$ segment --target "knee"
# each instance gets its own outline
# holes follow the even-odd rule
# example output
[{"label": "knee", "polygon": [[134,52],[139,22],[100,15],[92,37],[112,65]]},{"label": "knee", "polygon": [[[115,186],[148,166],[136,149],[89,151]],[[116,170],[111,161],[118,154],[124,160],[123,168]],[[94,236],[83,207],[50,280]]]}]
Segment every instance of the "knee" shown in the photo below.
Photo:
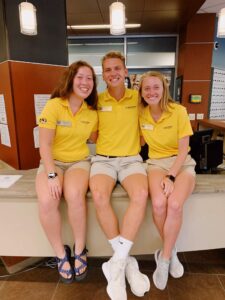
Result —
[{"label": "knee", "polygon": [[100,209],[104,208],[105,207],[109,204],[109,200],[110,196],[106,193],[97,189],[92,189],[92,196],[95,206],[97,210]]},{"label": "knee", "polygon": [[152,205],[153,213],[156,215],[163,215],[165,213],[166,209],[166,198],[164,197],[159,197],[156,199],[152,199]]},{"label": "knee", "polygon": [[58,209],[60,201],[55,200],[50,197],[44,197],[46,198],[39,199],[39,210],[41,215],[46,215]]},{"label": "knee", "polygon": [[168,214],[176,216],[181,215],[182,213],[183,206],[175,199],[171,198],[169,198],[168,201]]},{"label": "knee", "polygon": [[83,208],[85,206],[86,192],[83,191],[77,188],[76,190],[68,191],[64,191],[64,196],[67,203],[69,207],[76,209]]},{"label": "knee", "polygon": [[132,200],[134,204],[138,206],[138,208],[143,209],[147,208],[146,207],[148,196],[148,190],[144,188],[142,188],[140,189],[135,191],[131,197],[131,202]]}]

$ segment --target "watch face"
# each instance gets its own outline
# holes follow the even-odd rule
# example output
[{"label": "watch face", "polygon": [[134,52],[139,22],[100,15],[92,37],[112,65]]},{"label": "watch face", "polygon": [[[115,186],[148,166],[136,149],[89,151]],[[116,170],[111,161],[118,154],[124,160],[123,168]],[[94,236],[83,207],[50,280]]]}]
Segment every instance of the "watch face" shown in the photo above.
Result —
[{"label": "watch face", "polygon": [[48,176],[49,179],[54,179],[57,175],[57,173],[49,173]]}]

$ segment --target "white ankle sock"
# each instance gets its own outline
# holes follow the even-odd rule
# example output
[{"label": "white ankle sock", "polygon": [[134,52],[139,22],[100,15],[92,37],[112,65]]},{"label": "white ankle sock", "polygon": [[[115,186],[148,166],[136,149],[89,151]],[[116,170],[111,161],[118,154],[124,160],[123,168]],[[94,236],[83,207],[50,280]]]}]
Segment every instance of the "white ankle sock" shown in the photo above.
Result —
[{"label": "white ankle sock", "polygon": [[115,238],[108,240],[112,247],[112,248],[114,251],[115,252],[119,243],[120,237],[120,235],[116,236]]},{"label": "white ankle sock", "polygon": [[115,252],[113,256],[113,260],[127,259],[126,258],[128,257],[129,253],[130,250],[133,245],[133,242],[124,238],[120,236],[119,242],[115,251]]}]

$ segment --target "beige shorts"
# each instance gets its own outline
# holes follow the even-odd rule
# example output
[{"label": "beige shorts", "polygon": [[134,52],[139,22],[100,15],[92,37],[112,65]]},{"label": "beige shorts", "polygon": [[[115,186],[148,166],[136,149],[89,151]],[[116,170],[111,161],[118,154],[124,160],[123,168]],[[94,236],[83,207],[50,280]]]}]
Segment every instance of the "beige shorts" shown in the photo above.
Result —
[{"label": "beige shorts", "polygon": [[[159,159],[149,159],[146,161],[147,165],[147,172],[149,172],[149,171],[157,168],[162,169],[168,172],[176,159],[177,156],[170,156],[172,157],[168,157]],[[189,155],[187,155],[186,159],[180,171],[180,172],[185,171],[190,173],[194,176],[196,175],[195,168],[196,163],[193,158]]]},{"label": "beige shorts", "polygon": [[[89,174],[90,170],[90,167],[91,165],[89,157],[88,159],[79,161],[71,162],[63,162],[55,160],[54,159],[54,164],[58,167],[64,172],[69,169],[78,169],[78,168],[86,170]],[[44,165],[42,161],[41,159],[39,167],[37,171],[37,175],[45,170]]]},{"label": "beige shorts", "polygon": [[102,174],[107,175],[111,177],[116,181],[122,182],[127,176],[135,174],[141,174],[146,175],[146,171],[144,166],[143,161],[140,155],[123,157],[119,157],[111,158],[99,155],[95,155],[97,156],[92,157],[91,161],[92,165],[91,166],[90,177]]}]

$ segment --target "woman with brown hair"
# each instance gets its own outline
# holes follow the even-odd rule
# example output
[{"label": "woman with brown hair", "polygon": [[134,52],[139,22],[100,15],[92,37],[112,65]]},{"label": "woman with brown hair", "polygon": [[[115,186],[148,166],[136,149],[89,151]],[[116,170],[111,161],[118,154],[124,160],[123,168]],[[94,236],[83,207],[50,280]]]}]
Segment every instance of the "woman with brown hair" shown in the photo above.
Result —
[{"label": "woman with brown hair", "polygon": [[[71,283],[74,279],[78,281],[83,279],[86,275],[87,271],[87,263],[85,243],[86,239],[86,194],[88,186],[90,166],[89,151],[87,144],[88,139],[95,141],[97,134],[97,115],[96,111],[97,101],[96,76],[92,67],[87,63],[83,61],[77,61],[69,66],[66,70],[59,84],[54,91],[50,99],[44,108],[39,118],[40,152],[41,159],[36,179],[36,190],[38,195],[40,220],[48,239],[52,246],[57,257],[59,274],[62,281],[66,283]],[[69,219],[72,229],[75,243],[74,250],[74,266],[70,266],[70,251],[69,247],[64,247],[61,234],[61,218],[59,210],[59,206],[62,194],[67,202]]]}]

